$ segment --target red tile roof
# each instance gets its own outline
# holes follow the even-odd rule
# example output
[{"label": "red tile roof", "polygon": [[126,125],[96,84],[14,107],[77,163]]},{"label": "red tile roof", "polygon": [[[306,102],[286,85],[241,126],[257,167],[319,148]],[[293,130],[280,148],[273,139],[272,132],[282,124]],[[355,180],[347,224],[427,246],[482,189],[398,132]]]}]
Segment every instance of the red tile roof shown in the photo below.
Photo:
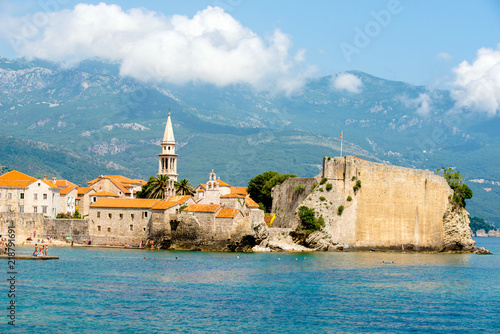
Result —
[{"label": "red tile roof", "polygon": [[93,188],[89,187],[78,187],[77,194],[79,195],[83,195],[91,191],[92,191],[96,192],[95,191]]},{"label": "red tile roof", "polygon": [[216,218],[233,218],[241,211],[237,209],[223,208],[217,213]]},{"label": "red tile roof", "polygon": [[246,198],[246,195],[237,193],[231,193],[229,194],[220,196],[220,198]]},{"label": "red tile roof", "polygon": [[247,206],[251,208],[259,208],[259,205],[249,197],[246,197],[245,201]]},{"label": "red tile roof", "polygon": [[240,194],[247,195],[247,187],[231,187],[231,193],[235,193]]},{"label": "red tile roof", "polygon": [[11,180],[4,180],[0,179],[0,187],[22,188],[26,188],[33,181],[29,181]]},{"label": "red tile roof", "polygon": [[121,198],[101,198],[97,200],[97,201],[90,205],[90,207],[116,208],[142,208],[144,209],[149,208],[156,203],[160,201],[160,199],[143,199]]},{"label": "red tile roof", "polygon": [[75,187],[68,186],[70,187],[66,187],[60,190],[60,194],[63,195],[65,195],[72,191],[74,189],[78,187],[74,186]]},{"label": "red tile roof", "polygon": [[181,196],[179,195],[175,195],[168,198],[170,199],[163,200],[154,204],[151,208],[151,209],[158,210],[165,210],[175,205],[180,204],[181,205],[187,201],[192,197],[188,195]]},{"label": "red tile roof", "polygon": [[120,197],[116,194],[111,192],[105,191],[99,191],[101,192],[97,192],[93,194],[92,195],[92,196],[103,197]]},{"label": "red tile roof", "polygon": [[202,212],[215,213],[221,206],[217,204],[191,204],[193,205],[189,205],[185,210],[182,211],[193,212]]},{"label": "red tile roof", "polygon": [[28,175],[22,173],[15,170],[8,172],[0,176],[0,180],[6,180],[25,181],[36,181],[37,179]]}]

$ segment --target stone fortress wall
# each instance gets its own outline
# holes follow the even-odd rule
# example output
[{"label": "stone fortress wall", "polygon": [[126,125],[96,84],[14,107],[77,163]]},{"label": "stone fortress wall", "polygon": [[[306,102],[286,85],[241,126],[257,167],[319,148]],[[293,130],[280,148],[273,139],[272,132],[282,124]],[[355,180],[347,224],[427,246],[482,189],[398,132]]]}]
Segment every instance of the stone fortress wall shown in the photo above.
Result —
[{"label": "stone fortress wall", "polygon": [[[296,213],[301,204],[314,209],[317,217],[322,216],[326,224],[325,229],[334,243],[343,244],[345,248],[362,250],[377,249],[412,250],[443,250],[446,245],[470,246],[473,242],[467,234],[468,226],[468,218],[453,218],[461,223],[460,233],[465,240],[450,241],[450,233],[446,229],[449,224],[444,224],[444,218],[450,215],[449,197],[453,192],[444,178],[429,171],[394,166],[371,162],[349,156],[341,158],[323,158],[323,171],[316,179],[327,178],[323,185],[318,184],[313,190],[308,186],[301,196],[306,198],[302,201],[294,201],[293,208],[289,206],[287,214],[283,214],[278,211],[285,220],[278,223],[287,227],[296,228],[300,222]],[[274,188],[273,209],[285,207],[289,198],[293,198],[296,184],[301,183],[308,184],[310,179],[288,179],[281,185]],[[362,186],[356,192],[353,188],[359,180]],[[337,214],[340,206],[344,207],[342,214]],[[327,184],[331,184],[331,189],[327,190]]]}]

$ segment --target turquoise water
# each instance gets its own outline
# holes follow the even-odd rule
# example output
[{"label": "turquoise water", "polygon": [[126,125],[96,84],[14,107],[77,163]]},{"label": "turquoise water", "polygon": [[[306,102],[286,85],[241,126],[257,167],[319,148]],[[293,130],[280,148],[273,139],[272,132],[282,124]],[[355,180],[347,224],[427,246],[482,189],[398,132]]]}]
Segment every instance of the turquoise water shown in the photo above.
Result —
[{"label": "turquoise water", "polygon": [[[277,253],[255,254],[155,251],[89,248],[50,248],[50,255],[62,257],[53,261],[17,261],[16,333],[147,332],[176,332],[349,333],[425,332],[430,333],[500,333],[500,238],[476,238],[477,244],[493,251],[495,255],[452,254],[348,253]],[[7,316],[1,316],[0,332],[14,331],[7,324]],[[3,311],[9,305],[5,288],[0,301]],[[18,254],[32,252],[32,248],[18,247]],[[5,268],[1,271],[7,279],[7,260],[0,263]]]}]

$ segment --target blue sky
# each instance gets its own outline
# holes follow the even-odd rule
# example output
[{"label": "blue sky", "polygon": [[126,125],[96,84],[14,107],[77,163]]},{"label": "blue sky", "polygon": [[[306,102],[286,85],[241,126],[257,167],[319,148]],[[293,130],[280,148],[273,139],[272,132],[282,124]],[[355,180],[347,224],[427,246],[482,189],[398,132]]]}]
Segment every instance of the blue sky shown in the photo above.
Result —
[{"label": "blue sky", "polygon": [[[500,41],[500,1],[493,0],[469,1],[305,1],[218,0],[202,0],[180,1],[113,1],[105,4],[118,4],[124,11],[141,6],[169,17],[177,13],[191,18],[198,12],[210,6],[220,6],[244,27],[249,29],[264,40],[278,29],[289,37],[291,44],[289,55],[291,59],[301,49],[305,49],[305,59],[295,65],[299,68],[314,67],[314,76],[326,75],[347,70],[360,70],[383,78],[430,86],[445,87],[454,77],[452,69],[465,60],[471,63],[475,60],[477,51],[481,48],[496,49]],[[17,18],[49,8],[59,10],[64,8],[73,9],[79,1],[64,0],[16,1],[0,1],[0,12],[5,16]],[[19,55],[4,38],[0,43],[0,55],[11,58]],[[368,28],[372,36],[362,41],[367,45],[355,44],[356,31],[366,32]],[[393,12],[388,20],[386,15],[383,27],[373,15],[390,12],[391,7]],[[358,51],[347,58],[341,46],[354,46]],[[8,21],[4,20],[3,31],[9,31]],[[82,1],[88,4],[98,4],[100,1]]]}]

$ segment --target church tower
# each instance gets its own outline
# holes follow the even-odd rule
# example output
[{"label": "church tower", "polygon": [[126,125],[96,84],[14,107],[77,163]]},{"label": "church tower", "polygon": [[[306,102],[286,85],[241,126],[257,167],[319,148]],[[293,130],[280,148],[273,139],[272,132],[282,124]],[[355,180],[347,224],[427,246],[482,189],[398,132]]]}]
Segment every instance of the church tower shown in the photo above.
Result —
[{"label": "church tower", "polygon": [[177,170],[177,154],[175,154],[175,141],[171,119],[169,112],[163,138],[161,144],[161,153],[157,156],[159,156],[159,168],[158,175],[167,175],[169,178],[167,185],[165,189],[165,198],[167,199],[175,194],[175,189],[174,182],[176,182],[178,177]]}]

